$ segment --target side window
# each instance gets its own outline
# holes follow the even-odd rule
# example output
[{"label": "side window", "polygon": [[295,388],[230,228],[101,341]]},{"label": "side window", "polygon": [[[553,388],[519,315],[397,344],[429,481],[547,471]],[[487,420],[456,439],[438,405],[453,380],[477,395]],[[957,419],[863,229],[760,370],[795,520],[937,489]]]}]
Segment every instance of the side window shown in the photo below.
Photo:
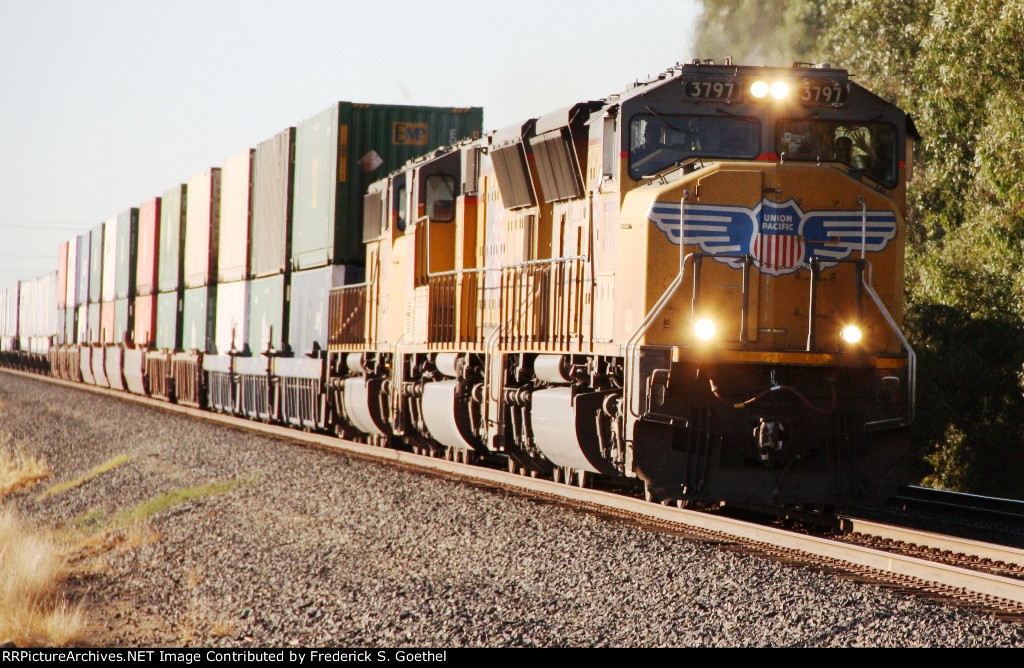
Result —
[{"label": "side window", "polygon": [[620,151],[618,142],[616,139],[616,125],[617,117],[609,115],[605,117],[603,122],[602,159],[603,164],[602,173],[602,177],[607,180],[612,180],[617,178]]},{"label": "side window", "polygon": [[453,220],[455,212],[456,182],[455,177],[445,174],[436,174],[426,177],[426,212],[431,221],[440,222],[449,222]]},{"label": "side window", "polygon": [[395,177],[393,185],[393,191],[391,207],[396,227],[399,232],[404,232],[407,224],[407,197],[406,178],[404,174]]},{"label": "side window", "polygon": [[381,237],[384,205],[383,197],[381,192],[371,192],[364,196],[363,219],[363,240],[364,242]]}]

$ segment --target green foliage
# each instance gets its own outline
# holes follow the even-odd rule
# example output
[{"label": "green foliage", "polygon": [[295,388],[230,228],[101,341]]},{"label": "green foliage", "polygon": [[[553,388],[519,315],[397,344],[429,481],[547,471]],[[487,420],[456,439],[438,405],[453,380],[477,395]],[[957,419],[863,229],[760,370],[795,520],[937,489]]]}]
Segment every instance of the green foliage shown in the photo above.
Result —
[{"label": "green foliage", "polygon": [[111,525],[115,527],[121,527],[142,521],[168,508],[195,500],[226,493],[232,490],[244,481],[238,479],[213,482],[200,486],[176,489],[149,499],[144,502],[132,507],[123,509],[112,518]]},{"label": "green foliage", "polygon": [[1024,5],[1024,0],[789,0],[781,3],[752,0],[704,0],[706,10],[698,27],[697,53],[731,51],[737,56],[772,52],[777,65],[790,59],[830,63],[848,69],[859,83],[908,111],[922,137],[916,146],[915,177],[908,191],[907,334],[918,353],[918,417],[915,429],[928,484],[970,492],[1024,498],[1024,399],[1021,394],[1024,353],[1024,211]]},{"label": "green foliage", "polygon": [[77,487],[106,472],[114,469],[132,460],[133,456],[126,454],[120,454],[95,467],[87,473],[79,477],[56,484],[50,487],[36,497],[36,501],[41,501],[52,496]]},{"label": "green foliage", "polygon": [[814,3],[779,2],[775,0],[719,0],[704,2],[704,12],[696,23],[695,57],[723,62],[730,55],[737,64],[787,66],[797,61],[806,61],[810,54],[821,24],[820,12]]},{"label": "green foliage", "polygon": [[[988,313],[976,313],[965,303],[952,305],[918,301],[908,310],[905,327],[918,355],[918,413],[913,436],[921,454],[932,469],[924,480],[944,488],[1024,499],[1024,477],[1010,473],[1020,470],[1019,458],[1024,402],[1019,386],[1020,361],[1024,355],[1024,334],[1016,317],[993,310]],[[946,288],[965,297],[971,296],[963,283],[951,279]],[[974,280],[973,274],[962,273],[960,279]]]}]

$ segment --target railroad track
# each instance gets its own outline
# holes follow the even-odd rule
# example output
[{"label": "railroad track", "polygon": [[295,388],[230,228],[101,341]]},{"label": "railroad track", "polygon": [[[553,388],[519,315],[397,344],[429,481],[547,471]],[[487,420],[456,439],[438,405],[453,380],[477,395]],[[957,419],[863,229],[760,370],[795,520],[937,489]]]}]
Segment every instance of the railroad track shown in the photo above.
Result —
[{"label": "railroad track", "polygon": [[839,517],[840,530],[832,535],[817,535],[726,516],[720,513],[680,509],[605,490],[585,488],[401,450],[371,446],[278,425],[262,423],[131,394],[3,368],[7,372],[76,389],[95,392],[235,427],[272,435],[313,446],[346,453],[417,471],[431,473],[467,483],[514,492],[542,502],[557,503],[647,528],[682,535],[730,549],[830,572],[840,576],[990,613],[1004,619],[1024,622],[1024,550],[848,516]]}]

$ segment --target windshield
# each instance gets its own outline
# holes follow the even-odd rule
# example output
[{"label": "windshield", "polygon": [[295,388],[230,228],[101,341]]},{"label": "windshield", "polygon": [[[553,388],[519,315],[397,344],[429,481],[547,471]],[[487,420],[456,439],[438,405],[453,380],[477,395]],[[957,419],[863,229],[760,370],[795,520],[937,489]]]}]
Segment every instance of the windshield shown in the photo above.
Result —
[{"label": "windshield", "polygon": [[897,134],[895,128],[887,123],[867,123],[814,120],[780,120],[776,128],[776,153],[785,160],[828,161],[840,162],[866,174],[880,183],[890,185],[896,184]]},{"label": "windshield", "polygon": [[655,174],[664,169],[692,157],[754,159],[759,153],[760,123],[756,120],[719,116],[708,117],[692,116],[675,116],[655,114],[644,114],[633,117],[631,124],[630,149],[630,176],[636,179]]}]

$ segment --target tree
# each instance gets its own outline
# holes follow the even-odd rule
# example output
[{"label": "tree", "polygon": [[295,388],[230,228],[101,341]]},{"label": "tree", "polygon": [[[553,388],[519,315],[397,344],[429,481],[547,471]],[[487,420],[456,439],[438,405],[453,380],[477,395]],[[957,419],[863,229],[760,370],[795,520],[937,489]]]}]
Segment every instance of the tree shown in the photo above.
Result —
[{"label": "tree", "polygon": [[753,58],[765,53],[782,65],[787,58],[830,63],[848,69],[858,82],[911,113],[922,136],[916,151],[915,178],[908,190],[908,265],[906,330],[919,355],[919,416],[914,433],[929,471],[927,483],[973,492],[1024,498],[1024,399],[1021,395],[1024,344],[1024,202],[1024,0],[792,0],[777,3],[754,0],[706,0],[696,39],[697,52],[728,48]]},{"label": "tree", "polygon": [[778,2],[774,0],[706,0],[704,10],[696,25],[696,40],[694,50],[696,57],[703,59],[709,58],[721,62],[730,55],[737,64],[786,66],[807,59],[820,29],[821,18],[815,3],[795,2]]}]

